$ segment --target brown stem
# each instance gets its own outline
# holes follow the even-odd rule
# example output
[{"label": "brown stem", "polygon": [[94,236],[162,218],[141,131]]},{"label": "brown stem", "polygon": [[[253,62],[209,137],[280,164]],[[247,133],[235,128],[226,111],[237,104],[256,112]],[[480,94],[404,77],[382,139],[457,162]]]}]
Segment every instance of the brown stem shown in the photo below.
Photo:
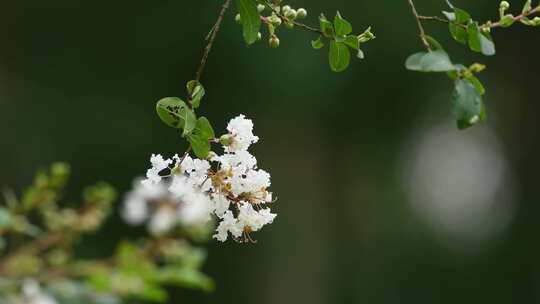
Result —
[{"label": "brown stem", "polygon": [[[293,20],[291,22],[290,20],[288,21],[292,23],[296,26],[305,30],[317,33],[322,35],[323,33],[320,29],[314,28],[307,25]],[[289,20],[285,17],[284,16],[282,17],[286,19],[284,20]]]},{"label": "brown stem", "polygon": [[[537,7],[519,15],[514,17],[514,22],[517,22],[529,16],[538,12],[540,12],[540,5],[537,6]],[[481,26],[483,27],[494,28],[501,27],[501,22],[499,21],[500,22],[490,23],[489,22]]]},{"label": "brown stem", "polygon": [[[211,50],[216,37],[221,27],[224,17],[225,13],[229,7],[231,0],[225,0],[220,11],[216,22],[212,28],[208,36],[206,37],[208,42],[204,50],[202,58],[196,73],[195,80],[198,82],[200,82]],[[191,96],[188,96],[187,104],[191,107]]]},{"label": "brown stem", "polygon": [[420,15],[419,14],[418,19],[422,20],[426,20],[437,21],[445,23],[449,23],[450,22],[446,19],[436,16],[426,16]]},{"label": "brown stem", "polygon": [[424,29],[422,24],[420,15],[418,13],[414,4],[413,0],[408,0],[408,2],[411,8],[413,14],[416,20],[419,31],[419,35],[422,42],[425,47],[428,51],[431,51],[431,48],[426,38],[425,30]]},{"label": "brown stem", "polygon": [[[527,17],[536,13],[540,12],[540,5],[532,9],[513,18],[514,22],[518,22]],[[444,18],[443,18],[436,16],[426,16],[418,15],[418,19],[421,21],[425,20],[428,21],[436,21],[444,23],[449,23],[450,21]],[[486,28],[497,28],[502,26],[501,22],[500,21],[491,23],[493,22],[488,21],[479,27]],[[466,25],[459,24],[460,27],[466,28]]]}]

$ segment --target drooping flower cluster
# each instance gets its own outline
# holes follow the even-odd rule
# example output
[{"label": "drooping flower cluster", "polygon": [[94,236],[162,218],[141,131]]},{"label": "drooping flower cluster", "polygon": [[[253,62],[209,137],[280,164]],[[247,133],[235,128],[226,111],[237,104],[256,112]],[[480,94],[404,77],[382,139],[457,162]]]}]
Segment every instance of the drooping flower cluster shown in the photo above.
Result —
[{"label": "drooping flower cluster", "polygon": [[[205,225],[210,219],[208,211],[210,207],[210,203],[207,197],[202,192],[196,191],[192,191],[190,195],[176,196],[168,189],[173,186],[169,181],[160,181],[156,183],[147,183],[148,180],[144,180],[136,179],[133,189],[127,193],[122,214],[124,218],[129,224],[136,225],[148,221],[148,229],[154,235],[161,235],[167,233],[178,224],[186,226],[201,225]],[[174,187],[180,187],[181,180],[175,180]]]},{"label": "drooping flower cluster", "polygon": [[253,241],[250,234],[273,222],[277,214],[271,213],[269,206],[272,201],[272,193],[268,191],[270,184],[270,174],[258,168],[256,158],[248,152],[248,148],[260,139],[253,134],[253,122],[241,115],[230,121],[227,127],[228,133],[219,138],[225,152],[221,155],[212,153],[207,160],[191,158],[187,153],[182,157],[176,155],[171,159],[166,159],[159,155],[152,155],[151,160],[152,167],[147,171],[146,179],[136,184],[134,190],[127,195],[123,216],[129,223],[138,224],[148,220],[150,232],[157,234],[166,233],[177,225],[206,224],[214,215],[219,221],[214,238],[223,242],[231,236],[238,241]]},{"label": "drooping flower cluster", "polygon": [[[22,285],[22,290],[20,298],[16,299],[12,301],[7,303],[20,304],[57,304],[57,302],[54,298],[43,292],[38,282],[32,279],[25,279]],[[1,299],[0,303],[2,303]]]}]

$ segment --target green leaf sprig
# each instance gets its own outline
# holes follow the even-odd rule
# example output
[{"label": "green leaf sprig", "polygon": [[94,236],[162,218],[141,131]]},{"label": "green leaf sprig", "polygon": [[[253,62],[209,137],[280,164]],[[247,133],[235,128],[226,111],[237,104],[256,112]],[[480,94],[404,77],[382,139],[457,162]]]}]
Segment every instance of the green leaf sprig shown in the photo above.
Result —
[{"label": "green leaf sprig", "polygon": [[525,2],[520,15],[515,16],[507,13],[510,5],[506,0],[499,3],[499,20],[495,22],[491,21],[481,23],[473,19],[470,13],[463,9],[453,5],[450,1],[446,0],[451,11],[443,11],[444,18],[436,16],[425,16],[418,14],[413,0],[408,0],[417,22],[422,42],[427,52],[416,53],[408,57],[405,63],[406,68],[413,71],[428,72],[445,72],[454,83],[454,91],[451,98],[451,107],[458,129],[464,129],[486,120],[486,109],[483,99],[485,92],[485,87],[475,75],[485,69],[484,65],[476,63],[468,68],[461,64],[454,64],[441,45],[434,39],[426,34],[422,22],[430,20],[447,23],[450,35],[457,42],[468,46],[470,50],[488,56],[495,55],[496,51],[495,43],[491,34],[492,29],[502,27],[508,27],[517,22],[530,26],[540,26],[540,17],[530,18],[540,11],[540,3],[534,8],[531,0]]},{"label": "green leaf sprig", "polygon": [[[264,25],[268,33],[268,40],[270,48],[276,48],[280,46],[280,41],[276,31],[282,26],[291,29],[296,27],[319,34],[319,37],[311,42],[313,49],[322,49],[325,45],[324,40],[328,40],[329,48],[329,64],[332,71],[339,72],[346,70],[350,63],[351,59],[350,50],[356,52],[358,58],[364,59],[364,52],[361,50],[360,45],[374,39],[375,35],[371,32],[371,28],[369,28],[359,35],[352,35],[353,29],[351,23],[344,19],[338,11],[332,23],[322,13],[319,19],[319,28],[312,27],[298,21],[307,17],[307,10],[303,8],[294,9],[287,5],[283,5],[280,0],[269,1],[259,0],[237,0],[238,13],[235,20],[242,25],[244,41],[249,45],[257,41],[262,39],[261,29]],[[267,16],[264,12],[268,12]]]}]

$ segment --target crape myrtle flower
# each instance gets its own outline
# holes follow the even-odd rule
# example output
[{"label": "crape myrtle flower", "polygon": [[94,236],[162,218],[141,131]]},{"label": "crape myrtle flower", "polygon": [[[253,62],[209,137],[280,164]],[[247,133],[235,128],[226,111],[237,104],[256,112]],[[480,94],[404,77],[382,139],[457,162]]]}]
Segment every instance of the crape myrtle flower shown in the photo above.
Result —
[{"label": "crape myrtle flower", "polygon": [[166,234],[178,225],[205,225],[214,217],[218,222],[214,238],[222,242],[226,241],[231,235],[234,240],[241,242],[253,242],[250,234],[273,222],[276,216],[270,209],[269,205],[273,202],[272,195],[268,190],[271,184],[269,173],[257,167],[257,159],[247,151],[250,146],[260,140],[253,133],[253,122],[242,114],[228,122],[227,131],[219,140],[223,147],[223,154],[219,155],[213,152],[207,159],[194,159],[187,153],[182,157],[175,155],[169,160],[158,154],[153,154],[150,161],[152,166],[147,172],[145,180],[136,182],[134,188],[126,197],[124,205],[123,216],[128,223],[137,224],[148,222],[150,232],[154,234]]}]

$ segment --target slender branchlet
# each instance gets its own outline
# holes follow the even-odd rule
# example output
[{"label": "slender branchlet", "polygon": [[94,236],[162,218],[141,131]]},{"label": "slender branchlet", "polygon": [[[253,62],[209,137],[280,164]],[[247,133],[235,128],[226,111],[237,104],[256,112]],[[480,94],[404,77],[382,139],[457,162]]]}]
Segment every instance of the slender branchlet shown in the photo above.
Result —
[{"label": "slender branchlet", "polygon": [[431,47],[426,38],[426,34],[421,20],[422,20],[418,13],[414,3],[413,0],[408,0],[408,2],[411,8],[411,10],[415,18],[418,28],[419,32],[419,36],[425,48],[429,51],[431,51]]}]

